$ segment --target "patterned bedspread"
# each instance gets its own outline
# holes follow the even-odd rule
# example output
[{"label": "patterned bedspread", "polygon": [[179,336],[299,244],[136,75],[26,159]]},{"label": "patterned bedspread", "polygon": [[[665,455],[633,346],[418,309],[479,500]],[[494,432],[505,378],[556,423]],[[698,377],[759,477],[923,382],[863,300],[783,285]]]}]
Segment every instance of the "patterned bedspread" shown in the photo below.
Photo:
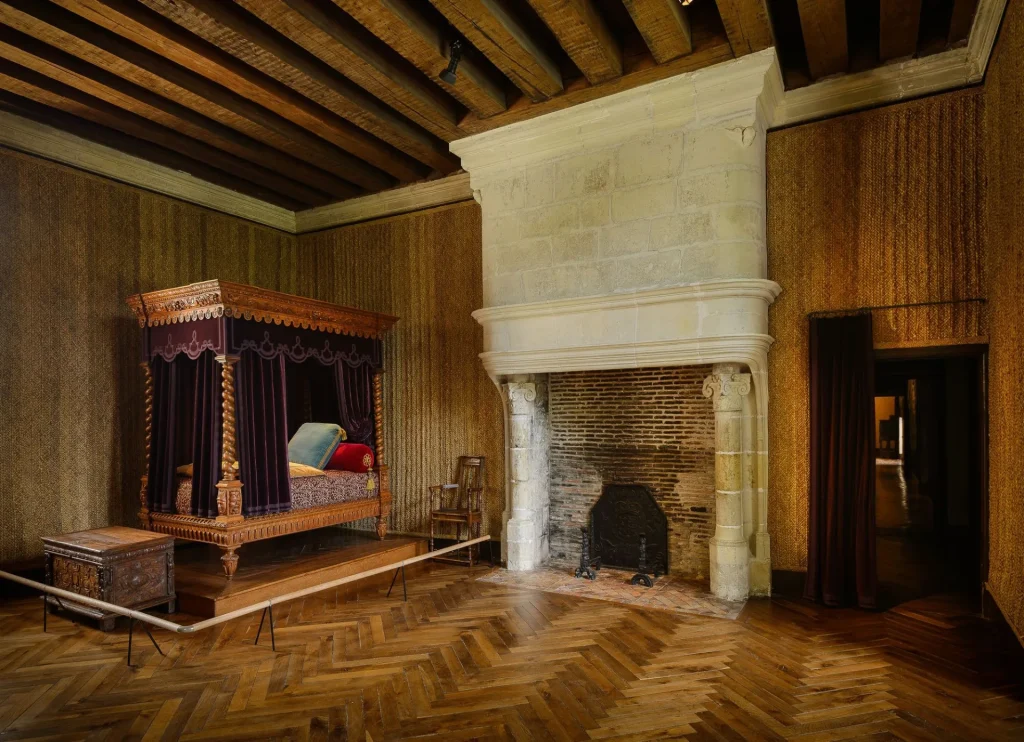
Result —
[{"label": "patterned bedspread", "polygon": [[[327,470],[323,476],[303,477],[295,477],[291,479],[291,489],[292,511],[319,506],[360,500],[376,497],[378,493],[376,476],[373,472],[359,473],[336,470]],[[190,514],[192,494],[192,479],[187,477],[179,477],[176,499],[177,513],[182,514]]]}]

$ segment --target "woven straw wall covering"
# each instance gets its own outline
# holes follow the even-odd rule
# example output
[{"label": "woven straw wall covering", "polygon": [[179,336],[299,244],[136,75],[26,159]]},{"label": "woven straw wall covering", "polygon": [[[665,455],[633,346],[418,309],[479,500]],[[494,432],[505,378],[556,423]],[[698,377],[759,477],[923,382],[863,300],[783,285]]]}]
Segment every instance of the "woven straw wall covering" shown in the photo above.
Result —
[{"label": "woven straw wall covering", "polygon": [[27,156],[0,151],[0,347],[4,347],[0,391],[0,564],[9,565],[41,556],[40,536],[113,524],[135,525],[142,464],[142,374],[138,367],[141,335],[123,300],[130,294],[218,277],[397,315],[402,319],[386,339],[385,418],[388,463],[392,465],[393,530],[424,532],[427,528],[425,486],[450,481],[452,464],[460,453],[488,456],[487,530],[500,536],[503,501],[503,429],[500,398],[476,355],[482,350],[482,332],[469,313],[482,305],[480,212],[473,202],[299,238]]},{"label": "woven straw wall covering", "polygon": [[0,345],[3,349],[0,376],[0,563],[7,564],[41,556],[40,536],[113,524],[136,524],[137,496],[143,461],[141,334],[124,301],[128,294],[218,277],[291,292],[295,290],[297,241],[290,235],[23,155],[0,150]]},{"label": "woven straw wall covering", "polygon": [[989,590],[1019,637],[1024,637],[1024,537],[1021,526],[1024,521],[1024,397],[1021,387],[1021,360],[1024,354],[1024,309],[1021,302],[1024,290],[1024,122],[1021,118],[1024,107],[1024,1],[1010,0],[984,86],[986,163],[988,170],[987,246],[990,308],[989,405],[989,527],[990,545]]},{"label": "woven straw wall covering", "polygon": [[427,486],[453,481],[455,461],[459,455],[484,455],[487,466],[484,532],[500,538],[504,495],[504,436],[500,393],[488,378],[477,355],[482,351],[482,329],[470,315],[482,305],[481,218],[478,204],[470,202],[300,237],[299,273],[302,283],[299,294],[395,315],[401,319],[386,338],[384,387],[386,459],[391,466],[391,487],[394,499],[390,528],[394,532],[423,533],[429,528]]},{"label": "woven straw wall covering", "polygon": [[[768,137],[768,234],[769,274],[784,290],[770,310],[770,333],[777,339],[769,355],[770,424],[769,521],[774,569],[806,570],[809,466],[808,312],[984,297],[983,223],[982,90],[971,89],[770,133]],[[885,346],[942,345],[983,340],[988,331],[986,306],[977,303],[874,312],[875,344]]]}]

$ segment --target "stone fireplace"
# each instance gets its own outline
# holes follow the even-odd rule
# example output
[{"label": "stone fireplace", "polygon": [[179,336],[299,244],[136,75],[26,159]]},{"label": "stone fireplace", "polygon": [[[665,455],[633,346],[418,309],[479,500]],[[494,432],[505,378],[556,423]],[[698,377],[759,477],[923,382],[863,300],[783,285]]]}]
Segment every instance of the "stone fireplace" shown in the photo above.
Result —
[{"label": "stone fireplace", "polygon": [[[559,396],[571,374],[606,372],[654,373],[657,369],[677,369],[704,398],[703,420],[714,420],[705,455],[713,451],[713,482],[705,468],[703,500],[713,500],[714,534],[684,538],[707,549],[707,570],[715,595],[732,599],[770,592],[770,546],[767,528],[767,312],[780,287],[766,279],[765,216],[765,131],[782,86],[772,49],[454,142],[482,208],[484,307],[473,314],[484,328],[483,364],[503,393],[506,414],[507,490],[502,548],[509,570],[528,570],[550,561],[569,561],[564,536],[565,520]],[[677,503],[660,504],[667,516],[677,552],[686,524]],[[676,565],[699,574],[704,561],[677,558]],[[591,461],[576,468],[580,482],[602,466]],[[689,474],[684,461],[674,474]],[[689,449],[675,446],[682,460]]]},{"label": "stone fireplace", "polygon": [[580,527],[586,526],[595,504],[614,486],[640,486],[646,488],[668,520],[667,568],[672,573],[687,577],[707,578],[709,574],[709,542],[714,533],[715,503],[714,464],[714,415],[711,401],[702,394],[703,381],[711,371],[709,365],[557,373],[549,375],[549,486],[550,498],[549,543],[550,563],[574,568],[580,557]]}]

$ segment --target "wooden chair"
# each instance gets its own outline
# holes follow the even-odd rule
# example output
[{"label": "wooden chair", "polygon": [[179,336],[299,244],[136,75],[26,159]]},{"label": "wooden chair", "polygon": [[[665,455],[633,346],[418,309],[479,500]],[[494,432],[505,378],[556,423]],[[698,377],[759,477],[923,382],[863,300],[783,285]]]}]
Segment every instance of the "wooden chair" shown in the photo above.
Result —
[{"label": "wooden chair", "polygon": [[[456,540],[462,541],[462,526],[466,526],[467,533],[466,540],[480,536],[482,520],[481,503],[485,479],[485,458],[476,456],[462,456],[458,459],[456,483],[429,487],[431,512],[430,519],[429,550],[433,551],[437,523],[456,523]],[[436,561],[442,561],[473,566],[474,556],[474,547],[468,547],[468,560],[454,557],[438,557]]]}]

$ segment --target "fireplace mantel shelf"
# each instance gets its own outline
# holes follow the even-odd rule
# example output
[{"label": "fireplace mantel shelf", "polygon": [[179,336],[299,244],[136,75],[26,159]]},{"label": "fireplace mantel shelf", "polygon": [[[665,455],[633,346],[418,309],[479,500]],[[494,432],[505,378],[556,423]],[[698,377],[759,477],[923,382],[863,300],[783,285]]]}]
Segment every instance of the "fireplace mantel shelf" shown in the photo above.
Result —
[{"label": "fireplace mantel shelf", "polygon": [[517,374],[695,364],[739,360],[766,355],[772,341],[767,332],[767,309],[781,291],[777,283],[762,279],[736,279],[588,297],[484,308],[472,314],[485,329],[483,364],[493,378]]}]

